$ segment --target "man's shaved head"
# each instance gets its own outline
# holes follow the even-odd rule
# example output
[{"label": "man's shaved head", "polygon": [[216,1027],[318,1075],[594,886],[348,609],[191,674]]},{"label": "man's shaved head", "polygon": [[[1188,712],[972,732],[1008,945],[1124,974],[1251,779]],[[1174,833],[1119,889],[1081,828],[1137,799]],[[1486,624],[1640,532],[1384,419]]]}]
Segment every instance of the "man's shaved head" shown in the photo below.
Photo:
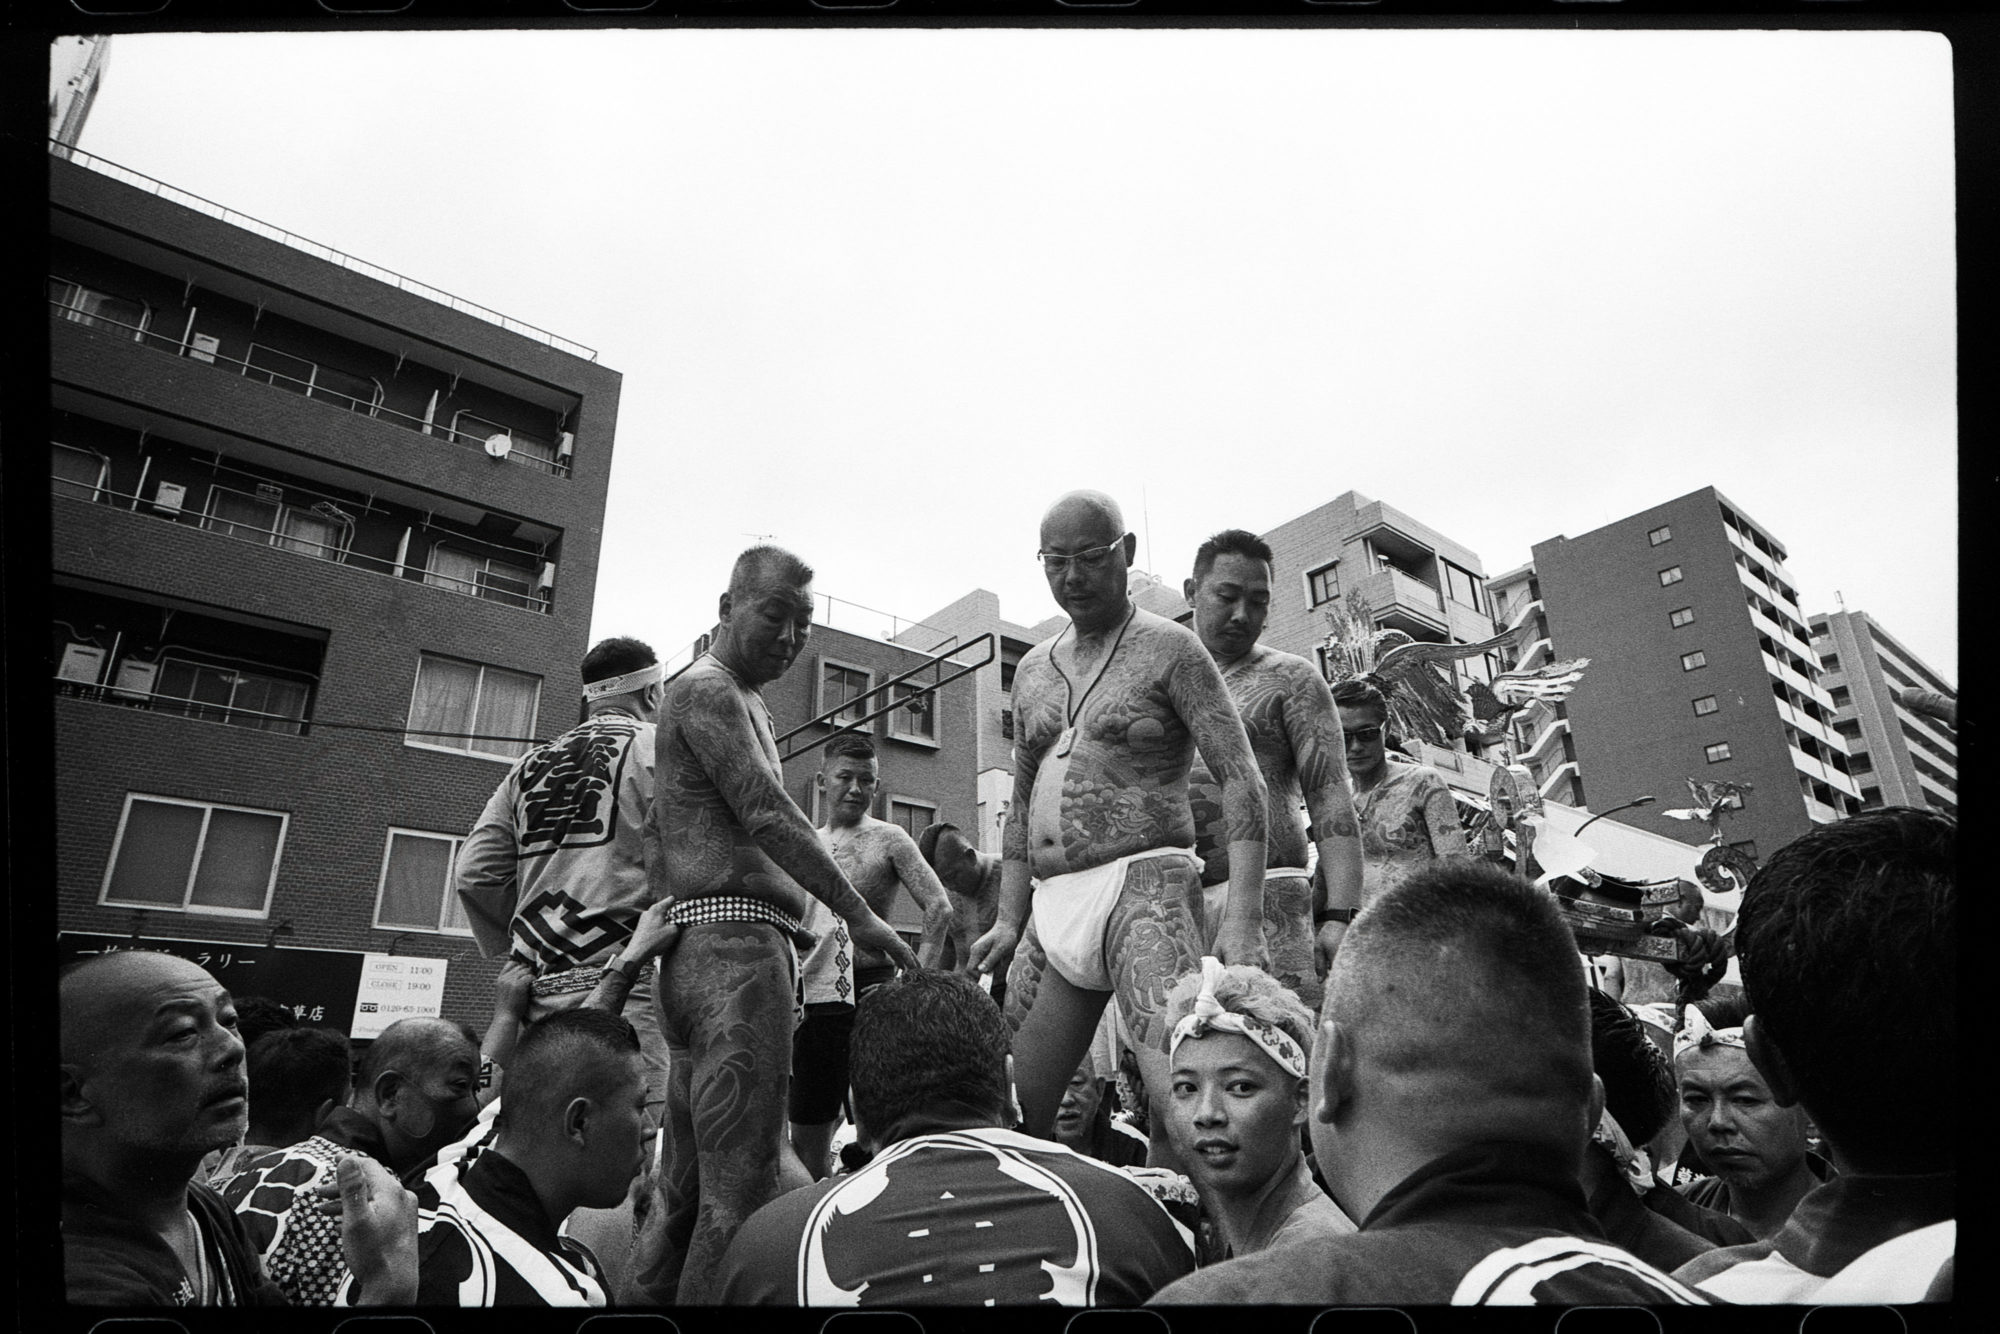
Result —
[{"label": "man's shaved head", "polygon": [[178,956],[147,950],[118,950],[77,960],[59,972],[60,1059],[65,1063],[85,1061],[106,1048],[107,1040],[127,1034],[144,1017],[135,1015],[134,1004],[142,1004],[147,993],[157,988],[171,990],[179,986],[217,992],[221,986],[204,968]]},{"label": "man's shaved head", "polygon": [[732,568],[728,589],[733,599],[746,599],[775,586],[803,587],[810,584],[814,577],[814,570],[797,556],[782,548],[767,543],[747,549],[738,556]]},{"label": "man's shaved head", "polygon": [[1326,1013],[1350,1039],[1367,1078],[1388,1094],[1386,1104],[1408,1120],[1402,1131],[1441,1151],[1475,1139],[1508,1138],[1582,1145],[1592,1077],[1589,1012],[1575,942],[1551,894],[1484,862],[1437,861],[1386,892],[1360,914],[1344,937],[1329,980]]},{"label": "man's shaved head", "polygon": [[1122,511],[1116,501],[1102,492],[1091,490],[1077,490],[1066,493],[1051,505],[1041,520],[1040,532],[1044,545],[1050,541],[1052,532],[1094,532],[1101,529],[1102,535],[1095,539],[1098,544],[1114,541],[1125,533]]},{"label": "man's shaved head", "polygon": [[442,1070],[469,1051],[476,1067],[479,1045],[460,1025],[440,1018],[417,1017],[401,1020],[389,1026],[368,1047],[359,1061],[355,1084],[357,1097],[372,1097],[378,1077],[392,1070],[410,1079],[421,1079],[425,1073]]}]

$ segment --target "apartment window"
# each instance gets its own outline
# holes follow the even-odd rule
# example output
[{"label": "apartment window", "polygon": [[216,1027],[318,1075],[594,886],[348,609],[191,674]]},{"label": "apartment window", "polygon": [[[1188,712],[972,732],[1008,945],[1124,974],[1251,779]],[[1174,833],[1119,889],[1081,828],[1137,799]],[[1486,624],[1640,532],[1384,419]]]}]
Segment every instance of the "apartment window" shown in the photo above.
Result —
[{"label": "apartment window", "polygon": [[1710,695],[1698,698],[1692,701],[1692,705],[1695,715],[1700,716],[1712,715],[1717,712],[1719,707],[1717,697]]},{"label": "apartment window", "polygon": [[1483,611],[1481,582],[1477,577],[1448,561],[1443,561],[1447,593],[1451,600],[1476,611]]},{"label": "apartment window", "polygon": [[1705,652],[1697,650],[1682,655],[1681,664],[1683,671],[1690,671],[1706,667]]},{"label": "apartment window", "polygon": [[1683,607],[1673,610],[1670,614],[1670,623],[1672,627],[1679,628],[1694,622],[1696,618],[1693,609],[1689,607]]},{"label": "apartment window", "polygon": [[1337,561],[1310,571],[1307,575],[1309,598],[1309,607],[1316,607],[1340,597]]},{"label": "apartment window", "polygon": [[125,802],[99,901],[102,905],[249,917],[266,916],[289,818],[281,812],[130,792]]},{"label": "apartment window", "polygon": [[1862,807],[1874,807],[1882,804],[1880,789],[1869,787],[1864,787],[1860,789]]},{"label": "apartment window", "polygon": [[[308,508],[285,504],[274,494],[250,494],[221,487],[211,487],[202,526],[229,537],[271,545],[299,555],[338,562],[344,558],[354,520],[329,502]],[[267,490],[281,494],[275,486]]]},{"label": "apartment window", "polygon": [[1837,686],[1831,688],[1829,693],[1832,702],[1836,708],[1845,708],[1851,703],[1851,692],[1848,686]]},{"label": "apartment window", "polygon": [[1010,708],[1003,708],[1000,713],[1001,732],[1003,739],[1011,741],[1015,739],[1015,730],[1014,711]]},{"label": "apartment window", "polygon": [[557,457],[556,443],[527,435],[505,425],[479,417],[469,412],[460,411],[454,414],[450,429],[455,439],[462,443],[482,446],[496,435],[507,437],[510,456],[521,458],[553,468]]},{"label": "apartment window", "polygon": [[872,683],[872,673],[864,668],[827,659],[821,659],[820,689],[816,716],[836,724],[858,723],[868,711],[867,701]]},{"label": "apartment window", "polygon": [[1872,757],[1867,751],[1858,751],[1846,757],[1849,774],[1872,772],[1873,768]]},{"label": "apartment window", "polygon": [[1673,566],[1659,571],[1658,578],[1661,586],[1670,586],[1681,581],[1684,577],[1681,567]]},{"label": "apartment window", "polygon": [[901,826],[913,839],[928,825],[936,821],[936,806],[931,803],[898,796],[891,796],[888,802],[888,822]]},{"label": "apartment window", "polygon": [[888,735],[895,738],[936,744],[937,739],[936,694],[908,681],[897,685],[893,690],[898,706],[888,714]]},{"label": "apartment window", "polygon": [[1663,525],[1649,531],[1647,535],[1650,545],[1655,547],[1672,540],[1671,526]]},{"label": "apartment window", "polygon": [[1727,742],[1708,745],[1703,749],[1707,763],[1713,764],[1731,759],[1731,747]]},{"label": "apartment window", "polygon": [[311,686],[306,682],[273,675],[245,664],[205,662],[166,654],[156,664],[152,680],[150,706],[152,710],[230,725],[300,735],[306,715]]},{"label": "apartment window", "polygon": [[149,322],[149,307],[142,301],[106,294],[64,279],[51,277],[48,286],[49,301],[69,321],[123,333],[135,340],[141,339]]},{"label": "apartment window", "polygon": [[53,493],[93,501],[102,493],[108,468],[108,460],[105,455],[52,441],[52,473]]},{"label": "apartment window", "polygon": [[485,556],[442,543],[432,546],[424,578],[424,583],[458,593],[529,610],[546,609],[546,599],[539,594],[536,570],[531,565]]},{"label": "apartment window", "polygon": [[270,347],[252,343],[246,355],[242,372],[245,377],[372,416],[382,404],[383,387],[372,378],[325,366]]},{"label": "apartment window", "polygon": [[488,758],[511,760],[525,753],[533,742],[541,677],[476,663],[421,654],[405,740],[407,745],[450,750]]},{"label": "apartment window", "polygon": [[378,929],[423,931],[464,936],[473,934],[458,895],[453,890],[453,870],[463,839],[451,835],[407,829],[389,829],[378,889],[373,925]]}]

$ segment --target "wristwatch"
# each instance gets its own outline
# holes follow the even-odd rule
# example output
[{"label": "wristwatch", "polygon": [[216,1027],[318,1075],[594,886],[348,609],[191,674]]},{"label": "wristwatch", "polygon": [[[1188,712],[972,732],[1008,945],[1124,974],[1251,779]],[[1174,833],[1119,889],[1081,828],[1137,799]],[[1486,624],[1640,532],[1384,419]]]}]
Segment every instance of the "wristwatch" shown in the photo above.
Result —
[{"label": "wristwatch", "polygon": [[1356,915],[1357,910],[1352,908],[1329,908],[1316,911],[1313,916],[1315,925],[1323,925],[1329,922],[1351,923]]}]

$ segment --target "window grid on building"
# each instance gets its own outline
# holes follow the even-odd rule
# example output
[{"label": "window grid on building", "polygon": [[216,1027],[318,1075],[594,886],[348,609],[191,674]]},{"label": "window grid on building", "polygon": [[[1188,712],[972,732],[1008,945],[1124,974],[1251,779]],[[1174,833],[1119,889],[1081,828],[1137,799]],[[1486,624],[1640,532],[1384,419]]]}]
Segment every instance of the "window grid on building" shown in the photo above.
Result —
[{"label": "window grid on building", "polygon": [[1706,761],[1711,764],[1728,760],[1732,757],[1730,743],[1722,742],[1705,746],[1704,751]]},{"label": "window grid on building", "polygon": [[1657,546],[1672,540],[1671,528],[1667,524],[1649,531],[1647,535],[1650,545]]},{"label": "window grid on building", "polygon": [[98,901],[105,906],[245,917],[266,917],[289,820],[286,812],[128,792]]},{"label": "window grid on building", "polygon": [[1710,695],[1697,698],[1692,701],[1693,712],[1698,716],[1706,716],[1716,713],[1719,708],[1717,697]]},{"label": "window grid on building", "polygon": [[1683,671],[1690,671],[1706,667],[1705,651],[1697,650],[1682,655],[1680,660]]},{"label": "window grid on building", "polygon": [[1674,566],[1659,571],[1658,578],[1661,586],[1670,586],[1679,582],[1683,579],[1682,567]]},{"label": "window grid on building", "polygon": [[1310,607],[1316,607],[1339,597],[1338,562],[1333,562],[1310,571],[1307,576]]},{"label": "window grid on building", "polygon": [[405,737],[406,746],[449,750],[486,758],[510,760],[526,753],[534,739],[541,677],[492,666],[421,653]]},{"label": "window grid on building", "polygon": [[822,658],[819,680],[819,695],[815,715],[833,724],[850,724],[858,722],[868,711],[868,699],[872,684],[872,672],[867,668]]},{"label": "window grid on building", "polygon": [[893,794],[887,800],[888,821],[901,827],[914,839],[927,825],[936,822],[936,804],[917,799]]},{"label": "window grid on building", "polygon": [[1677,628],[1683,627],[1694,622],[1696,617],[1692,607],[1681,607],[1670,612],[1670,623],[1672,627]]},{"label": "window grid on building", "polygon": [[378,885],[373,924],[376,929],[418,931],[464,936],[473,934],[461,901],[454,891],[455,861],[464,839],[450,834],[392,827],[388,831]]},{"label": "window grid on building", "polygon": [[912,682],[903,682],[893,688],[898,706],[887,715],[889,736],[898,739],[937,743],[936,693]]}]

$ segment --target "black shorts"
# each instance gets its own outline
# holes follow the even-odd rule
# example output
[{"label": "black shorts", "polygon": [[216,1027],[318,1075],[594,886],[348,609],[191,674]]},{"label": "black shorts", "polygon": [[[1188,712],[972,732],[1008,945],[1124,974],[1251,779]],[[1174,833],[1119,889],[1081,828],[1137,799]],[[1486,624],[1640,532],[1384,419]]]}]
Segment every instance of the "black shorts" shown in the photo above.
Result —
[{"label": "black shorts", "polygon": [[852,1005],[836,1003],[808,1005],[806,1018],[793,1034],[791,1083],[788,1098],[788,1120],[799,1125],[819,1125],[838,1120],[849,1089],[849,1045],[855,1011]]}]

